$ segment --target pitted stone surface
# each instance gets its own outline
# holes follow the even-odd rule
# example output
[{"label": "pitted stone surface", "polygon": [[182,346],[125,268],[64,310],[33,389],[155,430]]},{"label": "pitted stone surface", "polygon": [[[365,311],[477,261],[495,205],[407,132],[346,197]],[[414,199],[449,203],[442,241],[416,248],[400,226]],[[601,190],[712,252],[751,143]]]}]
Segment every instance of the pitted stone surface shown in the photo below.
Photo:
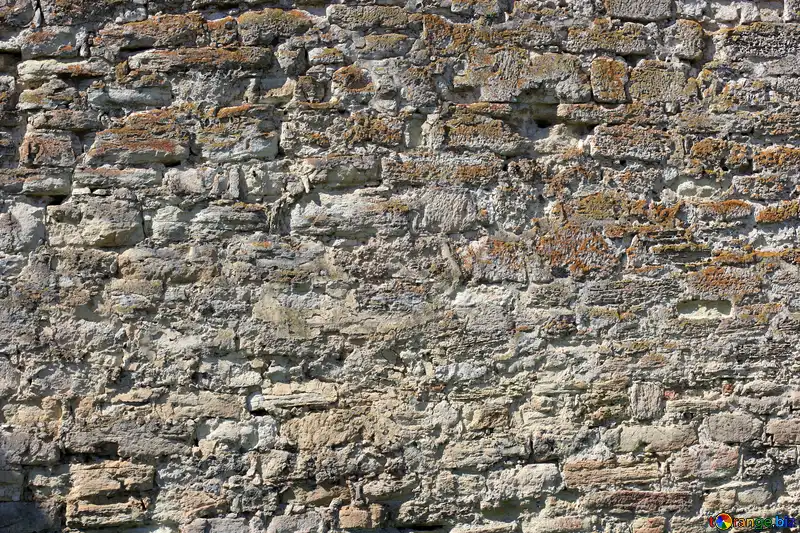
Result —
[{"label": "pitted stone surface", "polygon": [[800,357],[800,187],[800,1],[679,0],[297,0],[0,0],[0,533],[320,533],[344,531],[411,533],[696,532],[718,511],[747,516],[800,515]]}]

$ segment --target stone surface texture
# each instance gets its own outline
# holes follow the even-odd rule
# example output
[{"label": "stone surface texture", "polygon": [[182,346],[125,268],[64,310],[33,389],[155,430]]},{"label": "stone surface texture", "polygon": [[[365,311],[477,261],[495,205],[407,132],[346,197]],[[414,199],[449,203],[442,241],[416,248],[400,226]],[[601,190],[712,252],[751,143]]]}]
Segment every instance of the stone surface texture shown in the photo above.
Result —
[{"label": "stone surface texture", "polygon": [[0,533],[320,533],[344,531],[411,533],[700,532],[715,512],[754,516],[800,513],[800,59],[799,0],[297,0],[0,0]]}]

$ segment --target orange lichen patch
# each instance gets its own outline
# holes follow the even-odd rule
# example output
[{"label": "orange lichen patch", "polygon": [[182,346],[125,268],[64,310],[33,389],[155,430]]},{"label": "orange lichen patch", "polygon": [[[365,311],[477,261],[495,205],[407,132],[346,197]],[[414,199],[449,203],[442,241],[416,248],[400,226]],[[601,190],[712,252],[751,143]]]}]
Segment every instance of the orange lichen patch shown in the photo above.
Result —
[{"label": "orange lichen patch", "polygon": [[798,126],[800,125],[800,120],[797,113],[793,110],[785,111],[778,111],[768,108],[769,109],[760,113],[760,119],[756,124],[754,131],[755,134],[762,134],[774,136],[792,136],[796,135]]},{"label": "orange lichen patch", "polygon": [[345,142],[349,145],[364,143],[373,143],[388,146],[398,146],[403,140],[404,123],[402,119],[391,117],[383,117],[367,113],[354,113],[347,122],[348,126],[344,133]]},{"label": "orange lichen patch", "polygon": [[724,158],[730,144],[730,142],[722,139],[707,138],[693,144],[690,150],[690,158],[697,159],[703,161],[711,160],[715,161]]},{"label": "orange lichen patch", "polygon": [[374,88],[368,71],[354,65],[350,65],[341,68],[334,72],[332,76],[332,81],[349,92],[363,93],[364,92],[373,92]]},{"label": "orange lichen patch", "polygon": [[228,16],[223,18],[212,20],[206,21],[206,26],[210,32],[215,33],[227,30],[230,28],[231,24],[236,28],[235,18]]},{"label": "orange lichen patch", "polygon": [[61,33],[58,31],[44,27],[37,31],[29,34],[25,36],[25,42],[30,43],[40,44],[45,43],[54,38],[58,36]]},{"label": "orange lichen patch", "polygon": [[573,164],[553,174],[546,174],[542,177],[545,184],[543,193],[547,197],[551,197],[562,198],[567,191],[574,190],[572,186],[583,184],[594,183],[600,181],[600,176],[596,169],[578,164]]},{"label": "orange lichen patch", "polygon": [[450,174],[455,182],[460,183],[476,183],[485,180],[493,179],[491,167],[483,165],[458,165],[454,168],[450,170],[454,171]]},{"label": "orange lichen patch", "polygon": [[690,150],[689,157],[690,166],[705,169],[710,169],[720,167],[727,167],[730,169],[737,169],[746,165],[748,161],[748,148],[746,145],[715,138],[707,138],[693,144]]},{"label": "orange lichen patch", "polygon": [[754,250],[751,245],[746,245],[740,250],[720,250],[716,251],[711,259],[712,262],[720,264],[738,265],[751,265],[757,263],[766,264],[768,270],[774,265],[781,261],[792,263],[798,258],[798,249],[769,250]]},{"label": "orange lichen patch", "polygon": [[481,136],[496,136],[501,137],[509,134],[510,130],[503,120],[483,120],[475,115],[461,115],[447,122],[447,129],[450,139],[458,143],[466,142],[470,138],[476,135]]},{"label": "orange lichen patch", "polygon": [[654,223],[661,224],[667,227],[675,227],[677,224],[677,216],[683,206],[683,202],[679,202],[673,205],[669,205],[657,203],[650,203],[647,214],[649,220]]},{"label": "orange lichen patch", "polygon": [[169,107],[144,111],[131,114],[126,117],[121,125],[104,131],[99,133],[112,133],[116,135],[149,136],[171,135],[172,136],[179,135],[181,131],[180,123],[187,119],[187,114],[180,109],[175,107]]},{"label": "orange lichen patch", "polygon": [[783,170],[796,169],[800,167],[800,148],[788,147],[776,147],[768,148],[756,154],[753,159],[754,165],[754,170],[776,170],[778,171]]},{"label": "orange lichen patch", "polygon": [[310,131],[308,132],[300,132],[299,134],[311,144],[314,144],[321,147],[329,147],[331,144],[331,140],[330,136],[324,133]]},{"label": "orange lichen patch", "polygon": [[458,54],[467,52],[474,41],[474,30],[469,24],[451,24],[443,18],[436,15],[426,15],[424,18],[424,29],[422,37],[429,46],[439,50],[444,53]]},{"label": "orange lichen patch", "polygon": [[593,272],[607,274],[614,271],[620,259],[598,231],[569,222],[563,225],[554,227],[540,236],[536,245],[537,252],[546,257],[552,267],[566,268],[574,276],[581,278]]},{"label": "orange lichen patch", "polygon": [[575,209],[577,214],[594,220],[617,219],[624,217],[639,216],[637,217],[646,216],[648,203],[647,200],[636,200],[623,193],[616,191],[603,191],[579,198]]},{"label": "orange lichen patch", "polygon": [[25,137],[20,147],[20,162],[35,166],[40,166],[44,165],[53,166],[71,166],[75,161],[75,153],[73,149],[73,139],[70,135],[64,134],[59,134],[29,133]]},{"label": "orange lichen patch", "polygon": [[753,210],[751,204],[742,200],[727,200],[715,202],[702,202],[694,204],[694,209],[701,218],[706,219],[718,219],[723,221],[727,221],[745,218],[750,216]]},{"label": "orange lichen patch", "polygon": [[499,239],[489,239],[487,243],[487,251],[490,256],[511,264],[516,264],[520,262],[524,246],[518,242],[498,240]]},{"label": "orange lichen patch", "polygon": [[177,108],[162,108],[130,114],[121,125],[98,132],[93,145],[87,154],[89,162],[118,162],[134,163],[158,161],[163,162],[176,162],[188,156],[188,149],[185,145],[189,138],[189,133],[182,125],[187,117],[187,113]]},{"label": "orange lichen patch", "polygon": [[[604,233],[611,238],[617,238],[632,234],[640,235],[657,234],[666,231],[672,231],[679,226],[679,220],[677,216],[683,204],[680,202],[673,205],[668,205],[657,203],[650,201],[643,209],[643,215],[644,223],[615,224],[611,223],[604,226]],[[638,211],[634,209],[634,214],[638,216]]]},{"label": "orange lichen patch", "polygon": [[758,261],[758,255],[752,251],[738,250],[718,250],[713,252],[711,262],[723,265],[742,265],[753,264]]},{"label": "orange lichen patch", "polygon": [[142,21],[127,23],[121,26],[103,29],[99,33],[103,40],[118,43],[121,48],[128,49],[151,47],[168,47],[184,45],[194,45],[203,34],[205,23],[204,18],[197,12],[184,15],[158,15]]},{"label": "orange lichen patch", "polygon": [[591,68],[591,81],[593,93],[596,100],[600,102],[624,102],[626,99],[625,84],[627,81],[627,65],[623,62],[605,58],[598,58],[592,61]]},{"label": "orange lichen patch", "polygon": [[[186,154],[185,148],[179,143],[170,139],[153,139],[126,137],[110,137],[107,131],[104,135],[98,134],[95,144],[87,153],[89,162],[113,161],[113,156],[119,156],[119,162],[141,162],[137,159],[135,161],[125,157],[121,152],[143,155],[149,154],[142,162],[149,162],[154,156],[156,161],[165,162],[173,162],[184,158]],[[160,157],[153,154],[161,154]]]},{"label": "orange lichen patch", "polygon": [[699,271],[688,274],[686,278],[689,288],[702,297],[713,297],[723,299],[730,299],[735,302],[740,301],[744,296],[759,293],[761,289],[761,281],[758,276],[747,270],[730,267],[708,266]]},{"label": "orange lichen patch", "polygon": [[232,117],[237,117],[246,115],[249,110],[253,108],[253,105],[249,104],[241,104],[243,105],[227,107],[219,109],[216,114],[216,118],[221,119]]},{"label": "orange lichen patch", "polygon": [[800,212],[800,204],[796,201],[789,201],[778,204],[767,206],[760,210],[756,214],[756,222],[765,224],[785,222],[793,219],[797,219]]}]

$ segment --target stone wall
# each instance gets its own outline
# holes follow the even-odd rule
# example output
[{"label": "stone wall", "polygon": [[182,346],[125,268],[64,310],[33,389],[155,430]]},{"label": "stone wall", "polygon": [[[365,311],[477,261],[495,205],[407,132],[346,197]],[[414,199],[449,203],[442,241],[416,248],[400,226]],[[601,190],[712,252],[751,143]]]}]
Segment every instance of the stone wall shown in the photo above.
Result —
[{"label": "stone wall", "polygon": [[459,533],[698,533],[715,512],[752,516],[800,513],[800,388],[798,348],[800,325],[800,188],[800,0],[357,0],[339,4],[211,0],[0,0],[0,533],[321,533],[346,530]]}]

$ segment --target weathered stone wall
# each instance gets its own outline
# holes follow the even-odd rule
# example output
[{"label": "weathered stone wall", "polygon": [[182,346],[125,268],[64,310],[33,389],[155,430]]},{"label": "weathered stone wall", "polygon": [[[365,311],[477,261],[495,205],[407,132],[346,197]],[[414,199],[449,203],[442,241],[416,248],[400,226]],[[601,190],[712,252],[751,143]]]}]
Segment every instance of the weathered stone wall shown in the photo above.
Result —
[{"label": "weathered stone wall", "polygon": [[349,530],[462,533],[697,532],[715,511],[744,515],[800,514],[798,332],[800,328],[800,202],[800,1],[629,0],[391,0],[268,4],[220,0],[0,0],[0,532],[303,533]]}]

